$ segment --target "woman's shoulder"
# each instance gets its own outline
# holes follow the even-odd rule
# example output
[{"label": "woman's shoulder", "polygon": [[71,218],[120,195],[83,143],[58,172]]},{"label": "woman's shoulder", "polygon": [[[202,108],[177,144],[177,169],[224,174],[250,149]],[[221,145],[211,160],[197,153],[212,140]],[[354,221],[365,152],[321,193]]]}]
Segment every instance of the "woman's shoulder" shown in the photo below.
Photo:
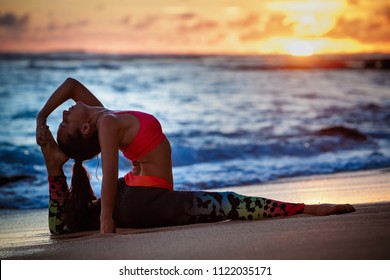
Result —
[{"label": "woman's shoulder", "polygon": [[133,127],[136,123],[137,125],[138,120],[134,115],[130,114],[123,114],[127,112],[125,111],[108,111],[101,115],[97,121],[97,126],[98,130],[111,131],[118,129],[125,129],[129,127]]},{"label": "woman's shoulder", "polygon": [[111,112],[107,112],[99,116],[99,117],[97,121],[97,127],[99,130],[102,129],[111,129],[116,127],[119,123],[118,117],[113,113]]}]

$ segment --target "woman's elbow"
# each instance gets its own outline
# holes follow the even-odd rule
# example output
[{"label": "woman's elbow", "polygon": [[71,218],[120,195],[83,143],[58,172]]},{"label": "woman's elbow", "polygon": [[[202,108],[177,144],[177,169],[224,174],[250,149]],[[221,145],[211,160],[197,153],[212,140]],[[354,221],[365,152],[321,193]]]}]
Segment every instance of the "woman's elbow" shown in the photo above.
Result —
[{"label": "woman's elbow", "polygon": [[78,85],[76,84],[80,84],[80,82],[74,78],[72,77],[68,77],[65,81],[65,83],[69,84],[73,86]]}]

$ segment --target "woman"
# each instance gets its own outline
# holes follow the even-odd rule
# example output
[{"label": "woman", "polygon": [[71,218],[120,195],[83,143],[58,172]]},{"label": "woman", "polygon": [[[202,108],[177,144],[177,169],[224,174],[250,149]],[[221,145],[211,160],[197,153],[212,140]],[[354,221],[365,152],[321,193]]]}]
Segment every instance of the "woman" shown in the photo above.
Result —
[{"label": "woman", "polygon": [[[248,197],[231,192],[179,192],[173,191],[172,165],[170,144],[163,132],[159,121],[149,114],[133,111],[110,111],[86,88],[76,80],[68,78],[51,96],[37,116],[37,143],[41,146],[48,171],[50,188],[50,211],[51,215],[50,226],[52,233],[61,233],[95,228],[100,224],[101,233],[113,233],[116,226],[127,227],[142,227],[176,225],[197,222],[209,222],[227,219],[254,219],[278,216],[287,216],[302,213],[321,215],[352,212],[354,208],[350,205],[308,205],[279,202],[264,198]],[[103,174],[100,201],[96,201],[89,183],[88,175],[81,163],[101,153]],[[69,99],[73,99],[77,104],[63,112],[63,120],[59,126],[57,135],[58,147],[46,124],[46,119],[55,109]],[[118,180],[118,149],[133,163],[133,170]],[[75,161],[71,186],[69,190],[61,167],[70,157]]]}]

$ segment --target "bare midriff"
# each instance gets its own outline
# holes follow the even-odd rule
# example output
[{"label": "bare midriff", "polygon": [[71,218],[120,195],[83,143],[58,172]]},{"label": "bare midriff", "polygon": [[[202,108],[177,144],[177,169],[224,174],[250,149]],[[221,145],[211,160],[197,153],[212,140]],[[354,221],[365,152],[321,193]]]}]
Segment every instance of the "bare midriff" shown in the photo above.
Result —
[{"label": "bare midriff", "polygon": [[158,145],[146,155],[136,161],[140,164],[140,171],[139,176],[154,176],[162,178],[166,180],[173,185],[172,165],[171,148],[169,141],[166,139]]}]

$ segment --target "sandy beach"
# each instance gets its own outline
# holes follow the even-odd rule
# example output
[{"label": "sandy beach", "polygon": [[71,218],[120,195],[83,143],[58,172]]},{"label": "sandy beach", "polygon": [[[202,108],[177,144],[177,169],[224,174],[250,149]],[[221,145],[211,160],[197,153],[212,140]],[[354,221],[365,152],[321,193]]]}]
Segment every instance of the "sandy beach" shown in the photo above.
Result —
[{"label": "sandy beach", "polygon": [[349,214],[320,217],[300,215],[289,218],[279,218],[248,222],[242,221],[228,221],[218,223],[147,229],[118,229],[118,234],[101,235],[96,232],[89,232],[51,238],[47,226],[47,209],[23,211],[0,211],[1,222],[0,233],[0,259],[138,259],[142,260],[165,259],[201,260],[216,259],[224,259],[312,260],[371,259],[390,259],[390,169],[380,170],[364,171],[300,178],[262,185],[232,188],[228,189],[244,194],[255,195],[293,202],[318,203],[353,203],[357,211]]}]

